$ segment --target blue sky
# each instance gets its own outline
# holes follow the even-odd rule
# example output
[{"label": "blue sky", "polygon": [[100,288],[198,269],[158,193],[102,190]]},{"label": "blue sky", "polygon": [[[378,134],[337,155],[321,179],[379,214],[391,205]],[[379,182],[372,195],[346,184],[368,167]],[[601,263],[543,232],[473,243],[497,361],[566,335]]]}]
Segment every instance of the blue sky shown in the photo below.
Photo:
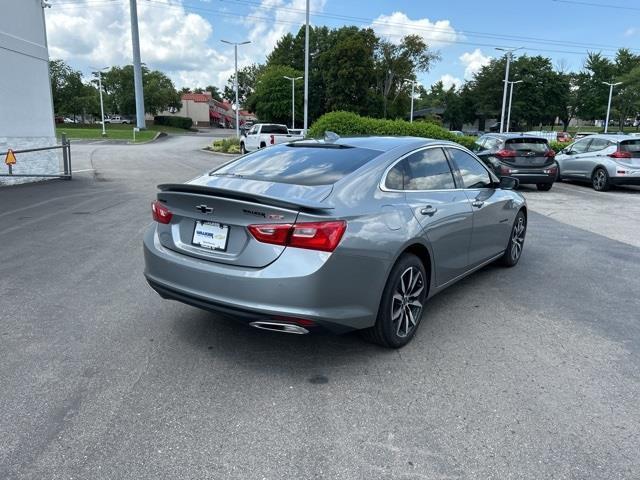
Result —
[{"label": "blue sky", "polygon": [[[571,70],[579,70],[588,50],[612,54],[618,46],[640,50],[640,4],[619,0],[517,0],[457,1],[361,0],[311,0],[312,24],[334,27],[346,24],[372,27],[381,36],[396,42],[403,34],[414,33],[421,35],[440,52],[442,58],[428,73],[419,75],[419,80],[425,87],[442,78],[447,84],[458,83],[467,78],[491,57],[499,55],[494,46],[525,47],[522,52],[532,55],[540,54],[551,57],[555,63]],[[151,67],[166,71],[178,86],[206,86],[209,82],[222,87],[233,70],[233,51],[219,40],[251,40],[252,44],[240,49],[240,65],[262,62],[280,36],[289,31],[296,31],[304,20],[304,0],[138,0],[143,61]],[[51,57],[64,59],[76,68],[88,73],[90,67],[129,63],[131,59],[128,0],[51,0],[52,8],[46,11]]]}]

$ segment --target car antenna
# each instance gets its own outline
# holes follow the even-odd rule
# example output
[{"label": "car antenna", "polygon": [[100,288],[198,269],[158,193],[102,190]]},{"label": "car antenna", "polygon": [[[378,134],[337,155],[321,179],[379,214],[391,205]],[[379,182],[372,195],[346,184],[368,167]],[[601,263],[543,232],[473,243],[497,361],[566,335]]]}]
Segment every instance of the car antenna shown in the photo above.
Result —
[{"label": "car antenna", "polygon": [[324,137],[324,141],[327,143],[334,143],[341,138],[340,137],[340,136],[334,132],[330,131],[325,131]]}]

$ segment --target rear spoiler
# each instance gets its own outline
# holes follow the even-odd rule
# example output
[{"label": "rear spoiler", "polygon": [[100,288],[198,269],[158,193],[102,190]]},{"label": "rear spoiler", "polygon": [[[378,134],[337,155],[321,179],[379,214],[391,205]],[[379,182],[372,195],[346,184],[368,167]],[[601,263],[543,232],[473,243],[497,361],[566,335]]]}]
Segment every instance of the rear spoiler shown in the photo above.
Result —
[{"label": "rear spoiler", "polygon": [[334,209],[334,207],[323,203],[304,199],[284,199],[247,192],[242,192],[234,190],[229,190],[215,187],[187,184],[159,184],[158,189],[164,192],[174,192],[200,194],[246,201],[283,208],[298,209],[310,212],[320,212]]}]

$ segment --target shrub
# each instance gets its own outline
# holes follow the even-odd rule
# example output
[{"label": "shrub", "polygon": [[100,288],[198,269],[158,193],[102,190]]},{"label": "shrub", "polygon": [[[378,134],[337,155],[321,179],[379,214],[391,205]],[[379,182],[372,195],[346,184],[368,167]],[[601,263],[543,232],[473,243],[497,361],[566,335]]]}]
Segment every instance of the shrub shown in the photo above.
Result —
[{"label": "shrub", "polygon": [[327,130],[342,136],[374,135],[385,136],[411,136],[453,141],[469,148],[474,144],[475,138],[464,136],[457,136],[443,128],[430,122],[420,122],[416,121],[412,123],[402,120],[395,120],[377,119],[360,116],[354,113],[338,111],[328,113],[320,117],[309,129],[309,137],[322,137]]},{"label": "shrub", "polygon": [[550,143],[549,141],[550,148],[554,150],[557,153],[568,146],[571,142],[563,142],[551,141]]},{"label": "shrub", "polygon": [[231,137],[229,138],[215,140],[209,148],[211,150],[215,152],[228,153],[240,153],[239,139],[235,137]]},{"label": "shrub", "polygon": [[154,117],[154,125],[161,125],[185,129],[189,129],[192,127],[193,123],[192,119],[188,117],[170,116],[165,116],[159,115]]}]

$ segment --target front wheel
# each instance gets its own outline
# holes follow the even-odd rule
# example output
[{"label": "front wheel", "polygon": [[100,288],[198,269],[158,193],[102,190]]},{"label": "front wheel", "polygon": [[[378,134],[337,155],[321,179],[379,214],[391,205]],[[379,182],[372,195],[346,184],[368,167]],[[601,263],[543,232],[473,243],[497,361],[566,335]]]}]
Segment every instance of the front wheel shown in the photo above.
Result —
[{"label": "front wheel", "polygon": [[553,184],[551,183],[540,183],[536,185],[538,190],[541,191],[549,191],[552,187]]},{"label": "front wheel", "polygon": [[511,233],[508,245],[501,260],[502,264],[507,267],[514,267],[518,262],[522,253],[526,232],[527,223],[525,214],[521,211],[517,215],[514,222]]},{"label": "front wheel", "polygon": [[592,183],[594,190],[603,192],[608,191],[611,187],[609,176],[606,170],[600,167],[595,170],[592,176]]},{"label": "front wheel", "polygon": [[370,341],[386,347],[399,348],[409,343],[417,331],[421,318],[428,288],[428,278],[423,264],[417,256],[406,252],[399,259],[392,269],[384,289],[378,314],[375,325],[362,333]]}]

